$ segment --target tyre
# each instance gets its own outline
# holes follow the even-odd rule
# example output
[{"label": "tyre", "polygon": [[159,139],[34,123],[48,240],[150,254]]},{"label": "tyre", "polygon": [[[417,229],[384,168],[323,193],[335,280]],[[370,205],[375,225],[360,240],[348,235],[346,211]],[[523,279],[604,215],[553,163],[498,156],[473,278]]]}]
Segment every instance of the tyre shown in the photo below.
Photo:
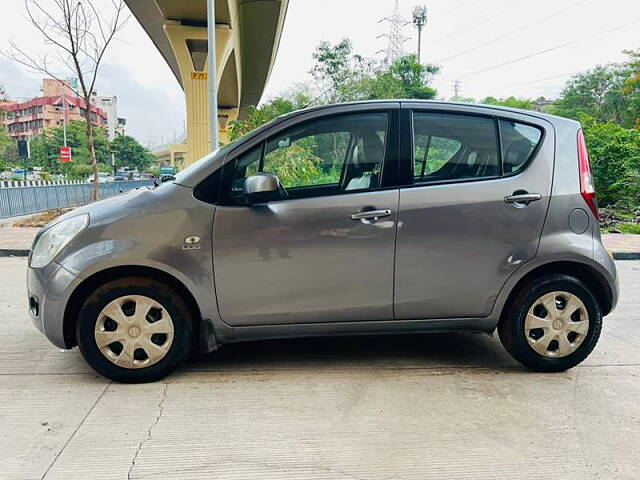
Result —
[{"label": "tyre", "polygon": [[190,356],[192,341],[192,318],[184,301],[177,293],[165,284],[147,278],[131,277],[111,281],[96,289],[86,300],[80,310],[76,325],[76,336],[80,351],[91,367],[103,376],[119,382],[134,383],[156,381],[170,374]]},{"label": "tyre", "polygon": [[536,279],[520,290],[499,323],[498,332],[503,345],[513,358],[534,371],[547,372],[557,372],[567,370],[582,362],[593,350],[600,336],[602,325],[602,315],[601,310],[593,294],[580,280],[568,275],[556,274]]}]

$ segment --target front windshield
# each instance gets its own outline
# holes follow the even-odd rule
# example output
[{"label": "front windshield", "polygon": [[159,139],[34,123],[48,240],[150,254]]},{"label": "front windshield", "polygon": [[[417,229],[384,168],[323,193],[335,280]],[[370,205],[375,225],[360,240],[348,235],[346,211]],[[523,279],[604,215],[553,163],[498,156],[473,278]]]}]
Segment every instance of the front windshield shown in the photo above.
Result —
[{"label": "front windshield", "polygon": [[207,163],[216,156],[220,149],[218,149],[212,152],[211,152],[188,166],[179,172],[174,175],[172,179],[177,183],[181,183],[181,181],[189,176],[191,172],[198,170],[199,168]]}]

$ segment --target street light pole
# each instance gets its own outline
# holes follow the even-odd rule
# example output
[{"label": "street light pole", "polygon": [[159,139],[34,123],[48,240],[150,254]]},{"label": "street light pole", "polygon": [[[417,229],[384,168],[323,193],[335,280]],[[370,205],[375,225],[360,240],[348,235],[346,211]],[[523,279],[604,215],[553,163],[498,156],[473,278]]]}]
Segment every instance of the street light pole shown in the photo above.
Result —
[{"label": "street light pole", "polygon": [[215,36],[216,32],[215,11],[215,0],[207,0],[208,9],[207,13],[208,35],[208,73],[209,103],[210,135],[211,151],[218,150],[218,113],[217,90],[216,53],[216,41]]}]

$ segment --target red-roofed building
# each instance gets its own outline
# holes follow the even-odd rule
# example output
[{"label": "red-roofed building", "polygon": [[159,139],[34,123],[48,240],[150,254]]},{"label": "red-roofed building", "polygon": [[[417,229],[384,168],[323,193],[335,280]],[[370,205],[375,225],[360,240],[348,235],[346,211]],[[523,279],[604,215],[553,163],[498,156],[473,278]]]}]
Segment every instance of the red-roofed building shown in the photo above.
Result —
[{"label": "red-roofed building", "polygon": [[[24,102],[7,102],[0,105],[0,109],[4,110],[5,114],[1,121],[10,136],[18,140],[27,139],[39,134],[44,130],[61,126],[63,122],[63,94],[66,100],[66,113],[67,121],[84,121],[87,107],[83,99],[77,97],[69,85],[60,81],[49,79],[44,79],[42,88],[43,96]],[[90,105],[90,117],[93,124],[98,127],[107,128],[107,113],[94,105]]]}]

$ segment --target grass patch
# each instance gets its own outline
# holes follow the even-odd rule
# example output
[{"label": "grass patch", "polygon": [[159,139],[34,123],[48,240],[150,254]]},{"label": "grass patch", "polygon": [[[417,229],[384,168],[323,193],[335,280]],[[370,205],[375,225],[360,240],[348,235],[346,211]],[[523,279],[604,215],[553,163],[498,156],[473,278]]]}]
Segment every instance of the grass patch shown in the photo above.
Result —
[{"label": "grass patch", "polygon": [[632,223],[622,223],[615,227],[623,233],[628,234],[639,234],[640,236],[640,224]]},{"label": "grass patch", "polygon": [[72,209],[52,209],[44,212],[19,221],[14,223],[12,227],[34,227],[36,228],[43,227],[55,219]]}]

